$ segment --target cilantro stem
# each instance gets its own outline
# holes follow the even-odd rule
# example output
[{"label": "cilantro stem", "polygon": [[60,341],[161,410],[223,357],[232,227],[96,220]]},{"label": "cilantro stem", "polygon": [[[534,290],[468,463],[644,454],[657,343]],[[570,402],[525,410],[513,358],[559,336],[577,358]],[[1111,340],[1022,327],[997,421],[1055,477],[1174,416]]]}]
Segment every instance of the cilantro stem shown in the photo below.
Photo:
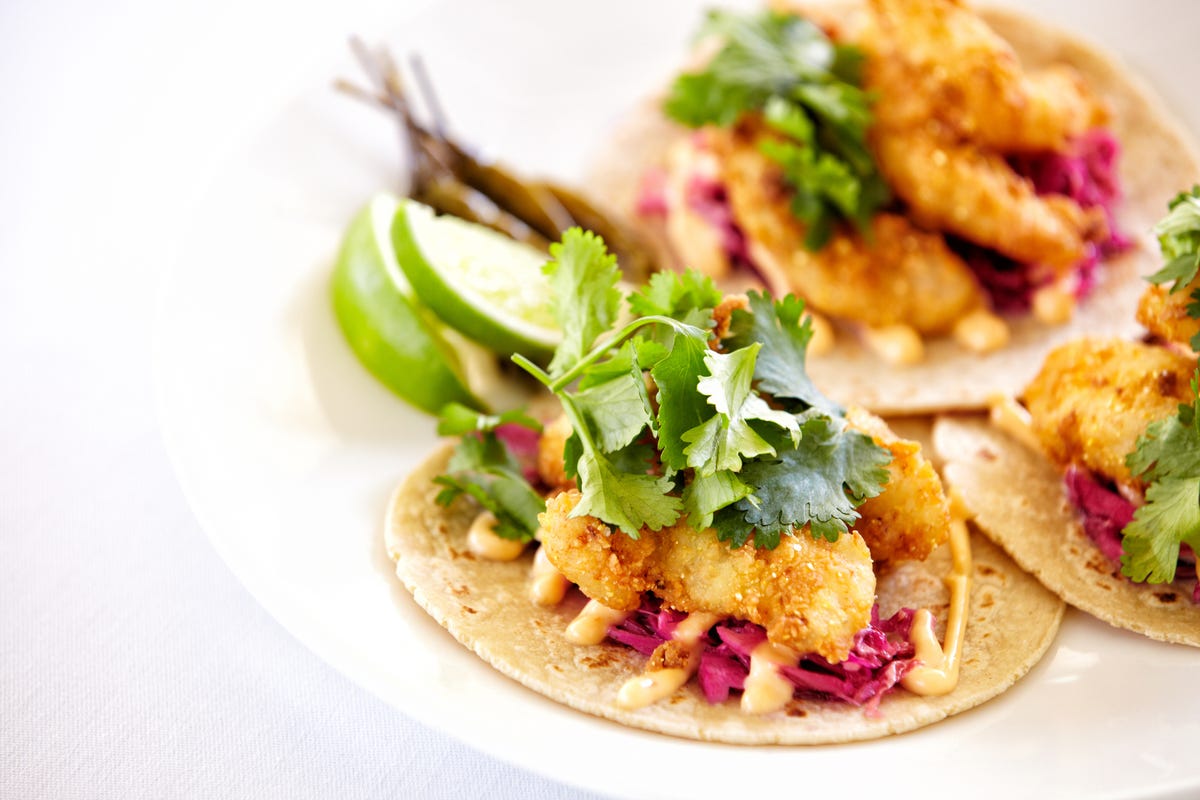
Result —
[{"label": "cilantro stem", "polygon": [[554,379],[528,359],[519,353],[512,356],[513,362],[524,369],[555,394],[559,394],[602,356],[613,348],[621,344],[640,328],[650,324],[664,324],[674,329],[677,333],[703,340],[707,339],[707,332],[699,328],[662,315],[648,315],[632,321],[612,335],[603,339],[572,367]]}]

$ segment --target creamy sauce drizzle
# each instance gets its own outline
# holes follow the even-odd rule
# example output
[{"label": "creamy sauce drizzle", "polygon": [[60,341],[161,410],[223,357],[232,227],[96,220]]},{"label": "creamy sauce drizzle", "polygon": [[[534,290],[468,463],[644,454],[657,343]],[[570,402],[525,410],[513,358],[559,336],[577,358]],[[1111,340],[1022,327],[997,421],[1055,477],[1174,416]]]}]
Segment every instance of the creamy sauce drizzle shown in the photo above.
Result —
[{"label": "creamy sauce drizzle", "polygon": [[539,606],[551,607],[560,603],[565,595],[570,583],[547,558],[544,548],[539,548],[535,555],[531,574],[530,595],[532,601]]},{"label": "creamy sauce drizzle", "polygon": [[985,309],[977,309],[964,316],[954,326],[953,335],[956,341],[970,352],[985,353],[994,351],[1007,345],[1010,337],[1009,325],[1000,317]]},{"label": "creamy sauce drizzle", "polygon": [[569,642],[580,645],[595,645],[602,642],[611,626],[621,624],[632,612],[613,609],[595,600],[590,600],[566,629],[565,636]]},{"label": "creamy sauce drizzle", "polygon": [[920,362],[924,357],[924,345],[919,333],[909,325],[897,324],[873,328],[864,328],[863,339],[868,348],[887,363],[895,365],[910,365]]},{"label": "creamy sauce drizzle", "polygon": [[687,647],[684,666],[661,669],[651,669],[626,682],[618,692],[616,703],[618,707],[628,710],[638,709],[652,704],[670,695],[685,684],[698,667],[700,649],[700,638],[720,619],[718,615],[706,612],[694,612],[678,624],[671,640]]},{"label": "creamy sauce drizzle", "polygon": [[468,529],[467,540],[468,550],[475,555],[486,560],[499,561],[512,561],[519,557],[525,549],[525,542],[501,538],[494,531],[498,520],[489,510],[478,514]]},{"label": "creamy sauce drizzle", "polygon": [[1028,410],[1019,404],[1014,398],[1002,395],[994,395],[988,398],[989,418],[992,424],[1035,451],[1041,452],[1041,445],[1032,427],[1032,418]]},{"label": "creamy sauce drizzle", "polygon": [[938,643],[933,627],[933,614],[927,609],[919,609],[913,619],[911,637],[915,647],[915,656],[922,664],[904,675],[900,682],[903,687],[914,694],[926,696],[947,694],[957,686],[962,647],[967,622],[972,562],[968,532],[964,520],[957,517],[951,522],[950,543],[953,563],[951,571],[945,580],[950,592],[950,605],[944,646]]},{"label": "creamy sauce drizzle", "polygon": [[749,673],[745,680],[743,693],[741,699],[741,708],[745,713],[760,714],[770,713],[782,709],[792,697],[795,687],[780,671],[779,667],[784,665],[795,666],[799,661],[799,656],[792,649],[765,640],[751,652]]}]

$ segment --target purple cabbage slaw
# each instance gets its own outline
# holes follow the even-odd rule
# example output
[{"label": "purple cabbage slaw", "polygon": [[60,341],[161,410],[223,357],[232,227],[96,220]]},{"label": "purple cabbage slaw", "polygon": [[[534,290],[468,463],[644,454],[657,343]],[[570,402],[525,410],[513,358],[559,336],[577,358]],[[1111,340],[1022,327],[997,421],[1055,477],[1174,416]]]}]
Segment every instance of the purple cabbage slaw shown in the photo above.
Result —
[{"label": "purple cabbage slaw", "polygon": [[[1072,465],[1066,471],[1064,479],[1069,501],[1082,514],[1084,531],[1107,558],[1118,568],[1123,554],[1122,539],[1122,530],[1133,519],[1135,505],[1110,486],[1102,482],[1085,469]],[[1181,548],[1179,560],[1176,570],[1176,580],[1196,580],[1197,576],[1195,555],[1185,543]],[[1200,582],[1196,582],[1192,592],[1192,601],[1200,605]]]},{"label": "purple cabbage slaw", "polygon": [[[766,283],[765,277],[750,255],[748,242],[742,229],[736,221],[725,184],[711,176],[697,173],[688,177],[683,200],[687,208],[707,223],[719,237],[722,249],[731,267],[735,270],[747,271]],[[667,174],[662,168],[652,168],[643,174],[635,204],[636,212],[641,216],[665,218],[670,212],[670,204],[667,197]],[[702,146],[702,139],[696,137],[697,146]]]},{"label": "purple cabbage slaw", "polygon": [[[780,667],[781,673],[793,683],[798,693],[817,695],[863,707],[870,713],[877,713],[880,701],[917,662],[909,635],[914,614],[913,609],[903,608],[885,620],[880,620],[877,605],[873,607],[870,625],[858,633],[848,659],[835,665],[815,653],[803,656],[798,665]],[[726,619],[713,626],[702,640],[697,679],[706,700],[714,705],[725,702],[733,691],[741,691],[749,671],[750,653],[767,638],[763,626],[742,620]],[[682,612],[663,607],[658,599],[648,594],[639,609],[618,625],[609,628],[609,638],[649,656],[658,645],[670,639],[676,627],[687,615]]]}]

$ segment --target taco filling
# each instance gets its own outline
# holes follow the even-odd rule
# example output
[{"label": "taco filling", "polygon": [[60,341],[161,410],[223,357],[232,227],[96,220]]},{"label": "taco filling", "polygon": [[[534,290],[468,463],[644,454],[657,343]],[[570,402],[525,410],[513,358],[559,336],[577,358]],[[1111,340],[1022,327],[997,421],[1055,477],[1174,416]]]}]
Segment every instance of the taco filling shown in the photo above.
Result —
[{"label": "taco filling", "polygon": [[1117,167],[1120,145],[1107,124],[1108,111],[1077,71],[1063,64],[1023,70],[1010,46],[963,4],[950,0],[872,0],[861,7],[823,13],[820,26],[789,9],[752,16],[713,13],[702,33],[721,42],[704,68],[679,76],[664,104],[666,115],[697,132],[672,144],[664,164],[645,174],[636,208],[643,218],[656,219],[676,260],[732,285],[760,282],[777,295],[796,292],[816,311],[858,327],[866,344],[894,363],[920,360],[922,337],[952,336],[969,351],[986,352],[1007,344],[1007,326],[995,313],[1029,312],[1045,323],[1063,323],[1096,283],[1098,265],[1130,244],[1116,228],[1114,209],[1121,195]]},{"label": "taco filling", "polygon": [[[628,300],[634,319],[610,334],[620,303],[613,260],[597,237],[575,230],[554,246],[548,270],[558,298],[555,312],[565,339],[546,369],[518,355],[515,360],[557,396],[564,413],[543,429],[535,453],[511,426],[522,417],[479,418],[460,408],[445,414],[442,430],[467,433],[441,482],[445,504],[467,493],[485,505],[467,540],[475,555],[505,560],[520,555],[523,541],[538,539],[529,594],[541,606],[557,606],[573,585],[590,599],[563,635],[583,647],[609,638],[648,653],[647,667],[619,689],[615,704],[633,710],[666,699],[699,672],[705,697],[720,701],[739,690],[743,709],[759,714],[782,710],[797,692],[813,692],[872,709],[898,684],[917,694],[946,694],[956,688],[972,562],[963,521],[953,521],[939,478],[917,444],[895,436],[882,420],[858,408],[841,409],[818,391],[804,371],[805,349],[811,332],[799,300],[752,293],[722,297],[710,280],[695,273],[661,273]],[[936,639],[931,611],[901,608],[881,622],[876,601],[878,570],[906,560],[923,560],[949,539],[953,554],[944,647]],[[529,467],[536,467],[537,485],[527,482]]]},{"label": "taco filling", "polygon": [[[1200,344],[1200,279],[1200,191],[1200,186],[1171,200],[1168,214],[1154,229],[1167,264],[1147,279],[1152,283],[1139,305],[1138,318],[1150,332],[1143,341],[1084,339],[1054,349],[1023,394],[1024,407],[999,397],[993,404],[992,421],[1013,438],[1004,444],[967,422],[938,423],[939,450],[948,461],[947,474],[953,485],[963,489],[986,530],[1023,564],[1071,603],[1108,621],[1159,638],[1200,646],[1200,586],[1196,581],[1195,551],[1200,539],[1200,369],[1195,348]],[[1033,484],[1022,487],[1026,493],[1043,499],[1026,501],[1026,511],[1001,511],[1008,487],[985,485],[998,472],[1046,474],[1031,458],[1041,457],[1061,475],[1060,501],[1071,513],[1063,518],[1052,508],[1054,493]],[[1062,541],[1067,564],[1056,564],[1054,542]],[[1012,450],[1015,440],[1029,447],[1024,456]],[[1070,544],[1083,535],[1091,547]],[[1040,516],[1064,521],[1047,526]]]}]

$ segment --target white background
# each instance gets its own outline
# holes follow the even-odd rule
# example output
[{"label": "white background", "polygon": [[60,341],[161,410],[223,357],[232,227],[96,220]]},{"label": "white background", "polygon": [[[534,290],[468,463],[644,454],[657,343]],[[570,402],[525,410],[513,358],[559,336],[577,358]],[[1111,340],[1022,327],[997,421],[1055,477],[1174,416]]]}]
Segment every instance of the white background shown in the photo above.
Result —
[{"label": "white background", "polygon": [[[124,797],[559,797],[578,793],[491,759],[413,721],[353,685],[291,639],[245,592],[209,546],[172,475],[155,417],[150,366],[158,284],[189,241],[180,234],[222,155],[271,116],[299,87],[326,80],[349,32],[393,31],[414,8],[401,4],[317,5],[134,0],[100,4],[0,2],[0,794],[17,798]],[[1194,26],[1175,24],[1192,5],[1185,0],[1101,3],[1028,1],[1021,4],[1103,41],[1159,86],[1194,68]],[[541,169],[569,176],[597,141],[595,131],[566,131],[542,154]],[[539,14],[580,12],[564,2],[521,4],[535,11],[513,25],[536,26]],[[499,123],[498,152],[528,164],[512,132]],[[1194,131],[1200,128],[1200,106],[1167,92]],[[614,108],[637,87],[617,84],[595,99]],[[610,31],[594,21],[579,36],[592,47]],[[680,30],[662,57],[669,63],[687,32]],[[562,75],[546,91],[568,97]],[[469,111],[459,128],[479,130]],[[553,45],[569,55],[572,42]]]}]

